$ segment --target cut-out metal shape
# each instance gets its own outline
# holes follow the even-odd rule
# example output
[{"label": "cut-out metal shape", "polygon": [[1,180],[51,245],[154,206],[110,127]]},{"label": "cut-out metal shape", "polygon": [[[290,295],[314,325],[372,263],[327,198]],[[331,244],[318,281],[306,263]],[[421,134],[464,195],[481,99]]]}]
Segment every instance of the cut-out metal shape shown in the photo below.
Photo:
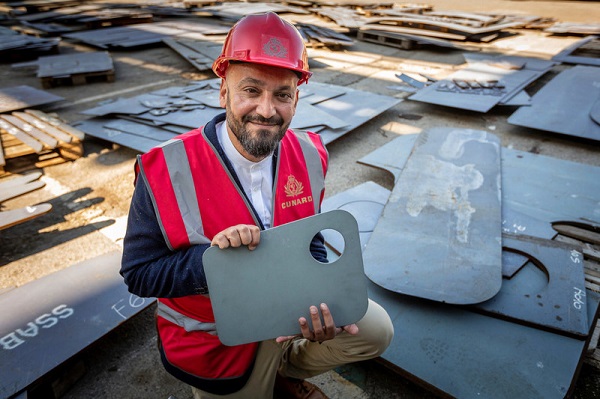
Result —
[{"label": "cut-out metal shape", "polygon": [[[511,280],[504,280],[501,291],[489,300],[473,306],[478,310],[498,316],[521,321],[528,325],[582,338],[588,335],[587,304],[583,263],[583,255],[572,246],[551,240],[545,240],[532,237],[503,235],[503,246],[505,251],[521,253],[531,260]],[[543,283],[539,286],[540,279]]]},{"label": "cut-out metal shape", "polygon": [[370,280],[391,291],[448,303],[467,304],[482,302],[492,297],[500,290],[502,279],[500,165],[500,144],[497,137],[486,132],[466,129],[432,129],[421,134],[392,192],[364,253],[365,271]]},{"label": "cut-out metal shape", "polygon": [[[327,304],[337,325],[345,325],[354,323],[362,318],[366,312],[368,301],[357,222],[351,214],[342,210],[334,210],[262,231],[260,243],[252,252],[245,247],[221,249],[215,246],[205,250],[203,261],[219,338],[226,345],[236,345],[300,333],[298,318],[303,316],[310,320],[309,306],[323,303]],[[338,259],[330,263],[321,263],[314,259],[309,249],[313,236],[326,229],[336,230],[344,237],[345,250]]]}]

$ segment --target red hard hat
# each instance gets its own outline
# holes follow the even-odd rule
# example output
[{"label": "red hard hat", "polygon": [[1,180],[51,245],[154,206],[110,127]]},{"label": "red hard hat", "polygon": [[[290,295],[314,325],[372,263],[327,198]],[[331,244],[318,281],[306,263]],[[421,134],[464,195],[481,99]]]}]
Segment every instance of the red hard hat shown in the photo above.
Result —
[{"label": "red hard hat", "polygon": [[223,78],[230,61],[237,61],[261,64],[289,69],[297,72],[300,76],[299,84],[306,83],[312,74],[309,70],[307,53],[303,38],[293,25],[272,12],[262,14],[248,15],[240,20],[232,27],[227,36],[223,46],[221,55],[214,62],[212,68],[216,75]]}]

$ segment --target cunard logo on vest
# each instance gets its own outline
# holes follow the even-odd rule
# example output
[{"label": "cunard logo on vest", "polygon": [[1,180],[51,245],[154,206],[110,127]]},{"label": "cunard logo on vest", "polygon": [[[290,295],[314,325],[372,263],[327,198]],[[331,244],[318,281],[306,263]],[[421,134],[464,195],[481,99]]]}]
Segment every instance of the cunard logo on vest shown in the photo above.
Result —
[{"label": "cunard logo on vest", "polygon": [[286,58],[288,54],[287,49],[281,42],[278,38],[271,37],[263,46],[263,50],[265,54],[273,57],[282,58]]},{"label": "cunard logo on vest", "polygon": [[284,190],[287,197],[298,197],[287,201],[281,202],[282,209],[288,208],[302,204],[308,203],[313,201],[312,196],[303,196],[299,197],[302,193],[303,195],[304,187],[302,182],[298,181],[293,175],[289,175],[287,182],[284,187]]},{"label": "cunard logo on vest", "polygon": [[285,192],[288,197],[293,197],[302,194],[303,190],[303,184],[296,179],[293,175],[289,175],[288,180],[284,188]]}]

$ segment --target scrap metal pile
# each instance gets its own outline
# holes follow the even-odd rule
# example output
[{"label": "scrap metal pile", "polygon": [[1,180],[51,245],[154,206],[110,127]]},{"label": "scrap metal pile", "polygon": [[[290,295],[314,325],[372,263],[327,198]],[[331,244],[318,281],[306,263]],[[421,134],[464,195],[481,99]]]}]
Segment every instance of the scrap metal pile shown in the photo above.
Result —
[{"label": "scrap metal pile", "polygon": [[[597,275],[600,266],[597,247],[600,242],[600,218],[597,213],[600,196],[600,168],[501,147],[497,137],[485,131],[455,128],[434,128],[415,135],[400,136],[359,160],[362,164],[390,171],[396,180],[391,191],[370,181],[325,199],[323,211],[341,209],[352,213],[358,221],[370,297],[384,306],[392,318],[397,333],[391,346],[382,356],[392,367],[436,391],[455,397],[483,397],[490,398],[523,397],[563,398],[570,395],[596,326],[600,301],[600,287]],[[343,244],[326,235],[326,240],[335,255],[343,255]],[[584,245],[573,237],[591,241]]]}]

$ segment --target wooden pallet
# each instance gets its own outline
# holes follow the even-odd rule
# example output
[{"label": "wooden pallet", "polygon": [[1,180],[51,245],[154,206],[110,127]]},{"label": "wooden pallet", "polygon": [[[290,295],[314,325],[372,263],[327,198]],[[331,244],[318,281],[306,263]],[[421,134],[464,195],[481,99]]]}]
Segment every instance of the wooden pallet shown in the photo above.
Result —
[{"label": "wooden pallet", "polygon": [[109,83],[114,82],[115,78],[114,69],[109,71],[93,72],[74,74],[67,76],[62,76],[58,77],[54,76],[40,78],[41,83],[43,88],[47,89],[59,86],[70,86],[81,85],[98,81],[104,81]]},{"label": "wooden pallet", "polygon": [[[564,224],[556,224],[553,226],[559,233],[555,238],[555,240],[571,244],[580,249],[584,257],[585,284],[587,289],[600,293],[600,228],[595,228],[591,226],[580,226]],[[600,348],[598,348],[600,337],[600,325],[597,324],[590,340],[587,351],[586,362],[600,369]]]},{"label": "wooden pallet", "polygon": [[0,139],[1,143],[0,154],[0,176],[7,174],[20,172],[34,167],[41,168],[74,160],[84,155],[82,141],[84,133],[70,126],[52,115],[36,110],[29,109],[22,112],[14,112],[10,114],[0,114]]}]

